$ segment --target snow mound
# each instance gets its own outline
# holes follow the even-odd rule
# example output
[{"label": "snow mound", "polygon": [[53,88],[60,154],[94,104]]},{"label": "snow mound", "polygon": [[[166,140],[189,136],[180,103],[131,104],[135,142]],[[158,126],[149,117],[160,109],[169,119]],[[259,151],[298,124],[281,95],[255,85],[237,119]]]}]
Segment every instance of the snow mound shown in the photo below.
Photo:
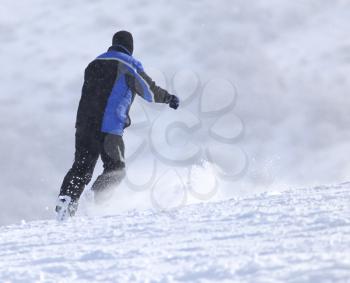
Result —
[{"label": "snow mound", "polygon": [[234,199],[222,202],[196,204],[164,212],[142,211],[133,211],[115,216],[95,217],[78,217],[62,224],[51,220],[24,223],[0,228],[0,282],[115,282],[348,282],[350,275],[350,184],[343,184],[338,186],[265,193],[246,198]]}]

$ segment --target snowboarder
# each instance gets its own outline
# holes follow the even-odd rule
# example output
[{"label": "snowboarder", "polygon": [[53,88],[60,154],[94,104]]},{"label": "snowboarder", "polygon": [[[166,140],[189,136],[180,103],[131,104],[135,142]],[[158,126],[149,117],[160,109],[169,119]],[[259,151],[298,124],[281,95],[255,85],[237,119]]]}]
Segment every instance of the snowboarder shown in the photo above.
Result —
[{"label": "snowboarder", "polygon": [[77,112],[75,142],[75,159],[72,167],[64,178],[60,191],[56,207],[57,218],[62,220],[75,214],[78,207],[78,201],[85,187],[91,180],[97,160],[101,156],[104,169],[102,174],[97,178],[92,187],[96,201],[103,192],[111,187],[119,184],[125,175],[124,144],[122,136],[124,129],[130,125],[129,110],[136,94],[150,102],[164,103],[177,110],[179,104],[179,99],[165,90],[157,86],[145,72],[141,63],[132,57],[133,49],[133,38],[131,33],[126,31],[119,31],[113,35],[112,45],[107,52],[99,56],[89,64],[85,70],[84,83],[82,89],[82,94]]}]

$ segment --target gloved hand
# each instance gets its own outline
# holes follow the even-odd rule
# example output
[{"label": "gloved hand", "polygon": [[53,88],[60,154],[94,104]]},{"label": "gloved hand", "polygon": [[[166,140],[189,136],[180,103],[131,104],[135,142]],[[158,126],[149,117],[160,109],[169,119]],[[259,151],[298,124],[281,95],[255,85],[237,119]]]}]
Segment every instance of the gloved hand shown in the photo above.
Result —
[{"label": "gloved hand", "polygon": [[170,96],[169,107],[174,109],[176,110],[178,108],[179,104],[179,98],[177,96],[173,95]]}]

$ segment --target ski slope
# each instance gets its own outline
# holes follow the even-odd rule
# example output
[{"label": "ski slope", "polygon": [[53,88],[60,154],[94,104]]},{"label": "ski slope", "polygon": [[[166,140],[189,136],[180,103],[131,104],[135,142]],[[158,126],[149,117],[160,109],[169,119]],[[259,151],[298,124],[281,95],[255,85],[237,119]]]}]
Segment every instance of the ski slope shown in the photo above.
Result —
[{"label": "ski slope", "polygon": [[64,223],[58,223],[53,220],[30,222],[0,228],[0,282],[255,282],[350,282],[350,183],[337,186],[259,194],[248,198],[234,199],[221,202],[196,204],[164,212],[142,211],[133,211],[119,215],[99,217],[79,217]]}]

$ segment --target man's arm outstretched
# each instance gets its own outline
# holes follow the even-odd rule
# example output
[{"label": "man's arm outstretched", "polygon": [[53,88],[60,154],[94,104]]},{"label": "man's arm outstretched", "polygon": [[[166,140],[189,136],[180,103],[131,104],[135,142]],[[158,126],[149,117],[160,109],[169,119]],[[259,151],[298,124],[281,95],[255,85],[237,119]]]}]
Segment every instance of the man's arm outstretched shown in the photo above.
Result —
[{"label": "man's arm outstretched", "polygon": [[[136,92],[139,95],[148,101],[153,101],[157,103],[162,103],[169,104],[170,108],[177,109],[179,105],[179,100],[177,96],[169,94],[166,90],[156,85],[156,84],[142,69],[133,76],[130,75],[127,77],[128,85],[132,91]],[[150,99],[149,97],[153,97]]]}]

